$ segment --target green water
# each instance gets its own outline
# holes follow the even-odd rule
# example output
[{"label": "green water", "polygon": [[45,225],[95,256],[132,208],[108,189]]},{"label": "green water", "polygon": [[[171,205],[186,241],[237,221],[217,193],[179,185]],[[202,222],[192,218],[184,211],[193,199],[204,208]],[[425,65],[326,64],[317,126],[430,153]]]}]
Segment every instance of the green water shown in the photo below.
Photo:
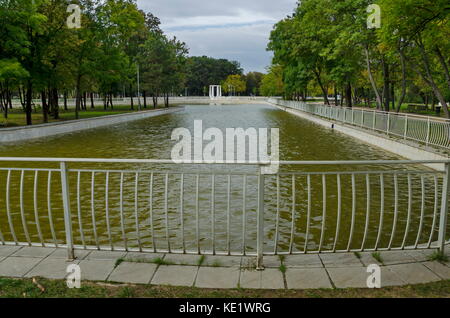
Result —
[{"label": "green water", "polygon": [[[78,170],[70,172],[70,186],[75,244],[123,247],[163,248],[197,250],[197,239],[201,250],[232,251],[254,251],[256,246],[257,177],[255,167],[231,167],[153,165],[69,164],[70,169],[96,168],[102,169],[140,170],[137,181],[134,172],[123,172],[122,202],[120,198],[120,173],[110,172],[108,184],[108,204],[106,205],[106,173],[99,171],[93,175],[89,172],[79,171],[79,203],[77,197]],[[267,105],[235,105],[229,106],[187,106],[185,111],[109,127],[0,146],[0,156],[105,158],[169,159],[174,142],[170,140],[173,129],[183,127],[193,131],[194,120],[203,120],[203,128],[271,128],[280,128],[280,160],[372,160],[400,158]],[[326,180],[326,213],[323,240],[323,249],[333,249],[336,236],[338,213],[337,175],[332,171],[385,171],[385,203],[379,247],[388,247],[394,226],[395,198],[393,168],[388,166],[366,167],[295,167],[282,167],[283,174],[278,180],[280,196],[277,201],[277,177],[267,176],[265,182],[265,250],[274,251],[277,225],[279,230],[278,251],[304,251],[308,231],[308,251],[317,249],[322,235],[323,213],[323,178]],[[367,224],[366,248],[373,248],[377,240],[381,213],[381,190],[380,173],[369,175],[370,193],[370,210],[367,214],[367,181],[365,173],[354,176],[355,206],[354,233],[350,240],[353,205],[352,174],[341,174],[341,222],[336,249],[360,248]],[[411,174],[411,222],[407,233],[408,197],[408,178],[406,173],[398,174],[398,217],[392,244],[398,246],[402,244],[405,236],[407,245],[429,242],[435,207],[434,174],[423,177],[424,196],[422,201],[422,179],[415,171],[427,171],[422,167],[396,167],[397,171],[409,170]],[[44,242],[63,244],[65,239],[59,173],[52,172],[50,195],[52,223],[48,211],[48,172],[39,172],[36,184],[37,194],[34,200],[34,172],[24,172],[23,205],[26,229],[32,241],[39,243],[38,222]],[[11,173],[10,206],[13,228],[19,241],[27,241],[21,216],[20,201],[20,170]],[[0,171],[0,229],[6,242],[13,239],[6,212],[6,171]],[[9,164],[3,166],[58,168],[55,164]],[[214,211],[212,207],[212,178],[208,173],[215,171],[224,173],[216,176],[214,184]],[[310,222],[308,228],[308,177],[306,173],[310,173]],[[437,178],[438,191],[443,183],[440,174]],[[293,181],[289,172],[299,173]],[[422,218],[422,232],[416,240]],[[197,175],[198,179],[198,205],[196,197]],[[166,172],[168,193],[165,198]],[[244,191],[244,178],[243,174],[248,174]],[[34,207],[36,202],[37,209],[37,223]],[[294,182],[296,191],[295,197],[292,190]],[[182,180],[185,191],[180,192]],[[294,207],[294,220],[292,228],[292,212]],[[323,177],[321,171],[331,173]],[[52,236],[52,224],[56,240]],[[438,238],[436,232],[431,239]]]}]

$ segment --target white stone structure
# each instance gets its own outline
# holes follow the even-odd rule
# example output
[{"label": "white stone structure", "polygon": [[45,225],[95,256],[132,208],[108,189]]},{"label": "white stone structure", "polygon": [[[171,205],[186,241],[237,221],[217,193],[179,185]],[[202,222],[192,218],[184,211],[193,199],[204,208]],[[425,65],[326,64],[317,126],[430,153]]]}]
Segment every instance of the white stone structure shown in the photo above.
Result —
[{"label": "white stone structure", "polygon": [[222,89],[221,85],[210,85],[209,89],[209,93],[210,99],[217,99],[222,97]]}]

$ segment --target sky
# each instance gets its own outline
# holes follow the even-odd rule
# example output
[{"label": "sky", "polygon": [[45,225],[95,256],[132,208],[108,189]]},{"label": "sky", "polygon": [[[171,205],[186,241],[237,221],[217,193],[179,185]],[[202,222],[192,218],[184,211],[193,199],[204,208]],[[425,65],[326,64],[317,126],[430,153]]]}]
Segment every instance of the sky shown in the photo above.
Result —
[{"label": "sky", "polygon": [[239,61],[246,72],[255,71],[264,72],[271,62],[272,54],[266,51],[269,36],[274,24],[293,12],[298,0],[138,0],[138,4],[141,9],[151,12],[161,20],[161,27],[165,33],[171,37],[175,36],[189,47],[191,56],[208,56],[216,58],[224,58]]}]

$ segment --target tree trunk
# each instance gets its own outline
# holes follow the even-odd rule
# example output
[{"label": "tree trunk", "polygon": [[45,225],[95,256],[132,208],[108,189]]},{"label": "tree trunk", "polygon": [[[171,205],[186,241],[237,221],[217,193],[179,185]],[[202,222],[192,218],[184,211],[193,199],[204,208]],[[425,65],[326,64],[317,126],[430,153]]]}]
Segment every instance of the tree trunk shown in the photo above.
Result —
[{"label": "tree trunk", "polygon": [[346,86],[346,107],[351,108],[353,106],[352,103],[352,89],[351,84],[349,81]]},{"label": "tree trunk", "polygon": [[48,123],[48,105],[47,103],[45,89],[41,91],[41,101],[42,105],[43,119],[43,123]]},{"label": "tree trunk", "polygon": [[146,92],[144,89],[143,93],[144,107],[145,110],[147,108],[147,105]]},{"label": "tree trunk", "polygon": [[313,71],[316,77],[318,83],[321,89],[324,96],[324,101],[326,105],[330,105],[328,98],[328,92],[326,91],[321,79],[320,72],[319,72],[316,70]]},{"label": "tree trunk", "polygon": [[83,98],[84,110],[87,110],[87,92],[84,92],[83,94]]},{"label": "tree trunk", "polygon": [[401,64],[402,74],[402,91],[396,108],[396,112],[399,113],[401,109],[401,107],[404,101],[406,94],[406,62],[403,50],[401,48],[399,51]]},{"label": "tree trunk", "polygon": [[90,95],[91,109],[95,109],[93,92],[91,92]]},{"label": "tree trunk", "polygon": [[445,76],[445,77],[447,81],[448,88],[450,89],[450,75],[449,68],[441,51],[438,46],[436,46],[435,51],[437,54],[441,65],[444,70]]},{"label": "tree trunk", "polygon": [[52,101],[51,106],[51,111],[54,119],[59,119],[59,100],[57,88],[53,88],[51,91],[51,97]]},{"label": "tree trunk", "polygon": [[81,98],[80,85],[81,87],[81,76],[79,75],[77,76],[76,85],[76,97],[75,114],[75,119],[79,119],[79,115]]},{"label": "tree trunk", "polygon": [[132,84],[130,84],[130,90],[131,106],[131,110],[134,110],[134,104],[133,95]]},{"label": "tree trunk", "polygon": [[25,103],[26,121],[27,125],[32,125],[32,92],[33,88],[32,81],[31,79],[28,79],[27,82],[26,94],[25,99]]},{"label": "tree trunk", "polygon": [[395,83],[391,82],[391,86],[390,97],[391,101],[392,109],[395,109],[395,91],[394,84]]},{"label": "tree trunk", "polygon": [[382,61],[383,71],[383,95],[384,110],[389,113],[390,107],[390,82],[389,65],[383,57]]},{"label": "tree trunk", "polygon": [[153,96],[153,105],[155,109],[157,108],[158,104],[158,96],[159,95],[155,94]]},{"label": "tree trunk", "polygon": [[414,68],[422,77],[427,84],[429,84],[433,90],[434,93],[440,102],[444,111],[446,118],[450,118],[450,113],[445,98],[442,93],[441,91],[435,82],[431,72],[430,64],[429,59],[425,51],[423,44],[420,40],[416,41],[416,42],[419,48],[423,62],[425,67],[426,75],[421,72],[418,68]]},{"label": "tree trunk", "polygon": [[376,97],[377,109],[381,109],[382,105],[381,97],[372,74],[370,59],[370,56],[368,47],[366,46],[365,50],[366,56],[367,71],[368,71],[369,78],[371,85]]},{"label": "tree trunk", "polygon": [[63,95],[64,101],[64,110],[66,111],[68,110],[67,99],[67,91],[64,91],[64,97]]}]

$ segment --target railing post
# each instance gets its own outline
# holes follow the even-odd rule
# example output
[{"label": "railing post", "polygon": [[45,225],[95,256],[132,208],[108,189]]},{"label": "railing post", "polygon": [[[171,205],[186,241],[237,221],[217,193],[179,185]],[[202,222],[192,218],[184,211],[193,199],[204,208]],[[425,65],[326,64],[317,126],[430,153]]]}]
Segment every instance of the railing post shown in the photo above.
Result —
[{"label": "railing post", "polygon": [[450,179],[450,163],[446,163],[445,168],[445,173],[442,194],[442,201],[440,218],[439,235],[438,244],[439,242],[439,250],[443,255],[445,251],[446,235],[446,231],[448,218],[448,201],[449,197]]},{"label": "railing post", "polygon": [[409,124],[408,120],[409,118],[407,114],[405,116],[405,126],[404,137],[405,141],[407,139],[408,127],[408,122]]},{"label": "railing post", "polygon": [[428,147],[430,140],[431,126],[431,122],[430,117],[428,117],[427,122],[427,131],[426,144]]},{"label": "railing post", "polygon": [[387,115],[387,133],[389,136],[390,132],[390,112],[388,112]]},{"label": "railing post", "polygon": [[265,177],[263,171],[263,166],[259,166],[259,171],[258,204],[257,227],[257,270],[264,270],[263,260],[264,238],[264,211],[265,207],[264,202],[264,197]]},{"label": "railing post", "polygon": [[70,207],[70,199],[69,184],[67,167],[65,162],[61,162],[60,165],[61,180],[62,190],[62,195],[64,214],[64,222],[65,226],[66,240],[68,255],[68,260],[74,260],[75,258],[74,251],[73,238],[72,223]]},{"label": "railing post", "polygon": [[375,130],[376,124],[376,111],[373,111],[373,122],[372,129]]}]

